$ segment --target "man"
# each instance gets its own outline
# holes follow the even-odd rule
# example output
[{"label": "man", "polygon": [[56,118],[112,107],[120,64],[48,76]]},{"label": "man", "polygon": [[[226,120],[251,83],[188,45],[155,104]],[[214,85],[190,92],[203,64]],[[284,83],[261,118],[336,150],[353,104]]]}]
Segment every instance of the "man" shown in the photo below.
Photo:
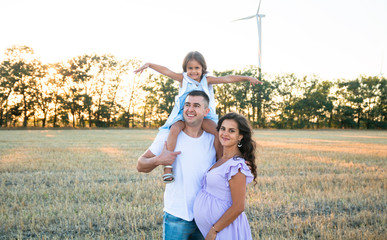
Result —
[{"label": "man", "polygon": [[187,95],[183,111],[183,115],[185,123],[185,127],[178,136],[175,152],[168,151],[166,148],[166,140],[168,135],[157,137],[147,151],[138,159],[137,171],[149,173],[159,165],[173,165],[175,181],[166,185],[164,197],[163,239],[167,240],[176,239],[204,239],[195,223],[193,219],[193,205],[196,196],[201,187],[201,182],[206,170],[216,162],[216,152],[214,146],[214,136],[204,131],[201,126],[204,118],[209,112],[209,99],[206,93],[199,91],[192,91]]}]

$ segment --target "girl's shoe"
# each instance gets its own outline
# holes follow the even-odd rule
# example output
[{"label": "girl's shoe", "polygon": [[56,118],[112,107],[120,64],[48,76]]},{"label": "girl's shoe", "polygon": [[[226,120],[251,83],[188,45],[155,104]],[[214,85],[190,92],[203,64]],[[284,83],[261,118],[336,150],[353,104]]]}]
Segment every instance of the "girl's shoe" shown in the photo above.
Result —
[{"label": "girl's shoe", "polygon": [[[163,179],[163,182],[166,183],[171,183],[175,181],[175,179],[173,173],[167,173],[162,175]],[[165,165],[164,167],[164,171],[167,168],[172,170],[174,168],[170,165]]]}]

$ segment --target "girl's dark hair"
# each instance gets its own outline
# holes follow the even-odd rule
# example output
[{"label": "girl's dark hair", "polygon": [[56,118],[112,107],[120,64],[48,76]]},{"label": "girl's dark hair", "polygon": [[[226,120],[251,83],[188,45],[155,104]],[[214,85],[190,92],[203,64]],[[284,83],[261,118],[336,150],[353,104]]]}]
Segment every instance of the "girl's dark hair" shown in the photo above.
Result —
[{"label": "girl's dark hair", "polygon": [[255,162],[256,142],[252,139],[253,134],[253,130],[248,121],[244,116],[237,113],[231,112],[232,113],[228,113],[219,119],[217,127],[218,132],[224,120],[228,119],[230,120],[234,120],[238,125],[239,133],[243,135],[243,139],[239,142],[243,145],[240,147],[238,147],[240,151],[242,156],[249,164],[248,164],[252,173],[254,177],[254,181],[256,184],[257,171],[257,167]]},{"label": "girl's dark hair", "polygon": [[196,60],[202,67],[202,76],[207,73],[207,67],[206,62],[203,55],[200,53],[196,51],[190,51],[185,57],[183,61],[182,67],[184,72],[187,72],[187,66],[188,62],[192,60]]}]

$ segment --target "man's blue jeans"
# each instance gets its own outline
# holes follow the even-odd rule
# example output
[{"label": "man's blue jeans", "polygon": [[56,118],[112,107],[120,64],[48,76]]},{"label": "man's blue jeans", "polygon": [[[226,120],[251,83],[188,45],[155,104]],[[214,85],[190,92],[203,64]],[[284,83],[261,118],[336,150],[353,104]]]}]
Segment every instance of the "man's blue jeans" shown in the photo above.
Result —
[{"label": "man's blue jeans", "polygon": [[194,220],[192,221],[187,221],[164,212],[163,225],[163,239],[166,240],[204,240],[204,237],[203,237]]}]

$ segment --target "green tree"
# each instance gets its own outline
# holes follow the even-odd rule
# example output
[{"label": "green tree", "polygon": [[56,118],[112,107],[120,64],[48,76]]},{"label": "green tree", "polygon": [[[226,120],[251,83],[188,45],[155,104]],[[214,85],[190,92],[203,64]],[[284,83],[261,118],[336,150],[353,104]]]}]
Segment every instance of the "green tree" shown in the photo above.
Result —
[{"label": "green tree", "polygon": [[294,108],[297,115],[297,127],[302,128],[306,125],[310,129],[314,124],[316,128],[320,128],[321,121],[324,125],[328,122],[327,117],[328,115],[332,114],[333,109],[333,105],[332,100],[330,97],[330,92],[332,85],[329,81],[321,81],[313,76],[311,80],[306,77],[303,80],[302,92],[303,92],[302,96],[298,98],[294,105]]},{"label": "green tree", "polygon": [[142,89],[147,92],[148,97],[145,98],[146,103],[148,110],[148,112],[152,111],[153,118],[152,118],[156,125],[160,126],[164,124],[167,119],[168,115],[171,113],[174,106],[175,100],[175,96],[178,95],[178,91],[177,82],[165,76],[161,75],[151,75],[148,84],[143,86]]},{"label": "green tree", "polygon": [[8,122],[8,119],[11,113],[10,108],[10,99],[12,95],[14,87],[17,81],[16,77],[12,77],[12,65],[10,61],[3,61],[0,66],[0,127],[5,126],[7,126]]},{"label": "green tree", "polygon": [[360,81],[361,83],[361,89],[363,97],[364,118],[365,126],[368,129],[377,127],[377,123],[380,118],[380,114],[378,106],[382,97],[381,93],[382,87],[381,88],[382,80],[375,76],[371,77],[372,76],[366,77],[363,76]]},{"label": "green tree", "polygon": [[48,82],[48,78],[46,78],[48,67],[47,65],[42,65],[37,69],[36,80],[36,92],[35,90],[36,96],[35,95],[36,103],[36,107],[41,111],[43,115],[42,122],[42,127],[46,127],[46,120],[48,119],[48,115],[50,110],[50,105],[53,100],[52,95],[53,95],[52,90],[49,86]]},{"label": "green tree", "polygon": [[160,82],[159,89],[157,89],[159,98],[159,107],[164,113],[169,114],[171,113],[174,106],[175,98],[176,95],[178,95],[178,90],[176,81],[173,80],[162,75],[160,75]]},{"label": "green tree", "polygon": [[49,122],[53,123],[53,127],[59,127],[58,123],[62,115],[66,119],[64,122],[67,126],[68,117],[66,114],[64,107],[65,104],[64,93],[63,89],[65,89],[66,79],[65,75],[60,74],[66,72],[64,64],[60,63],[51,64],[47,65],[47,72],[46,76],[47,82],[47,87],[50,91],[49,90],[49,95],[51,99],[51,114],[49,118]]},{"label": "green tree", "polygon": [[117,97],[117,104],[121,113],[120,117],[120,121],[124,123],[123,126],[127,128],[132,127],[132,128],[136,126],[135,121],[135,117],[138,115],[135,110],[142,100],[141,98],[143,94],[141,87],[144,81],[148,76],[144,73],[140,75],[132,73],[134,70],[140,67],[141,62],[135,59],[126,62],[127,66],[125,68],[125,72],[122,80],[124,80],[120,83],[119,90],[120,94]]},{"label": "green tree", "polygon": [[118,102],[118,98],[120,87],[125,78],[129,78],[127,74],[130,68],[131,62],[129,61],[120,61],[113,58],[110,62],[110,66],[107,70],[109,74],[105,81],[107,81],[106,90],[102,104],[104,109],[105,114],[103,116],[104,119],[106,119],[106,123],[108,127],[115,126],[118,114],[121,108],[120,104]]},{"label": "green tree", "polygon": [[376,114],[374,114],[378,116],[378,123],[376,127],[378,128],[387,129],[387,79],[385,78],[380,78],[380,83],[378,87],[379,99],[379,100],[377,103],[375,108]]},{"label": "green tree", "polygon": [[[235,86],[232,85],[234,84],[218,84],[214,86],[215,99],[217,103],[216,111],[219,116],[225,115],[226,113],[230,112],[233,106],[235,106],[236,100],[235,90]],[[230,71],[226,71],[220,72],[214,71],[214,76],[219,77],[233,74],[233,70],[228,70]]]},{"label": "green tree", "polygon": [[274,90],[274,95],[273,97],[277,99],[274,104],[274,110],[277,116],[276,127],[281,128],[294,128],[294,122],[296,115],[294,106],[302,94],[300,87],[300,79],[294,74],[287,74],[280,76],[281,75],[276,76],[273,82]]},{"label": "green tree", "polygon": [[15,101],[20,101],[22,107],[23,127],[27,127],[28,119],[35,114],[36,95],[36,80],[40,77],[37,72],[41,64],[39,60],[35,57],[33,49],[29,47],[25,46],[14,46],[7,49],[5,53],[6,57],[6,61],[10,61],[10,67],[9,71],[8,80],[12,82],[15,82],[13,90],[15,94],[16,99],[21,99]]},{"label": "green tree", "polygon": [[[142,90],[147,93],[144,98],[143,105],[142,110],[143,108],[142,121],[142,125],[144,128],[147,127],[151,127],[154,120],[155,119],[153,119],[155,115],[161,115],[161,111],[158,107],[157,109],[158,103],[157,93],[154,89],[154,86],[149,85],[151,84],[149,80],[147,81],[149,82],[142,86]],[[159,124],[161,123],[156,123]]]},{"label": "green tree", "polygon": [[382,107],[381,103],[383,99],[383,84],[381,80],[377,77],[365,77],[363,76],[354,80],[342,81],[338,84],[341,90],[342,95],[346,101],[345,106],[352,109],[353,114],[353,118],[357,120],[356,123],[356,128],[360,128],[362,127],[369,128],[373,127],[380,117]]},{"label": "green tree", "polygon": [[93,93],[93,104],[95,108],[94,114],[96,126],[101,127],[106,126],[106,122],[104,122],[102,118],[108,118],[109,114],[108,107],[104,102],[108,93],[108,89],[110,81],[112,80],[112,76],[114,76],[114,71],[118,64],[114,56],[110,55],[93,55],[92,59],[94,66],[94,73],[92,77]]},{"label": "green tree", "polygon": [[[93,76],[93,56],[85,54],[81,56],[75,57],[67,61],[67,63],[61,70],[60,74],[66,78],[67,80],[65,85],[67,89],[65,98],[65,102],[64,106],[69,109],[73,117],[73,128],[77,125],[84,127],[85,125],[85,118],[89,119],[88,120],[89,127],[92,127],[93,105],[92,100],[94,88],[91,83],[91,79]],[[76,124],[76,115],[78,120],[78,124]],[[66,103],[66,100],[71,101]]]},{"label": "green tree", "polygon": [[[267,123],[268,116],[274,111],[274,107],[272,99],[273,99],[274,91],[275,87],[271,82],[266,79],[264,74],[261,74],[262,84],[258,84],[250,87],[251,91],[250,103],[252,110],[251,109],[252,115],[251,121],[254,127],[261,127],[265,128],[268,126]],[[251,76],[258,77],[257,73],[253,72]],[[256,68],[252,68],[252,71],[255,71]],[[246,72],[242,75],[248,75]]]},{"label": "green tree", "polygon": [[81,113],[84,108],[83,103],[84,96],[84,92],[83,85],[80,79],[89,77],[79,66],[79,58],[74,58],[67,61],[64,66],[59,69],[59,73],[62,77],[63,86],[62,93],[62,97],[58,98],[63,102],[59,103],[64,111],[61,113],[62,123],[65,123],[69,121],[69,112],[72,117],[72,125],[74,128],[78,125],[76,120],[81,118]]}]

